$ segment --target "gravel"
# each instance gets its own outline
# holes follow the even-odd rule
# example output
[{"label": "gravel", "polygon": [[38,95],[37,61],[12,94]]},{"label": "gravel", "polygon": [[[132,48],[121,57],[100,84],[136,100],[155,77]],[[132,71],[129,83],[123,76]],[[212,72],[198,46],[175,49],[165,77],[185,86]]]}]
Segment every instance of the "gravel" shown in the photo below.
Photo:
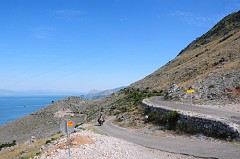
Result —
[{"label": "gravel", "polygon": [[[74,143],[71,147],[71,159],[78,159],[82,158],[87,159],[142,159],[192,159],[196,157],[179,154],[175,154],[154,149],[148,148],[138,145],[122,140],[112,137],[95,133],[89,130],[84,131],[71,134],[71,142]],[[68,150],[66,146],[66,138],[63,138],[56,144],[48,147],[46,151],[38,158],[43,159],[64,159],[68,158]]]}]

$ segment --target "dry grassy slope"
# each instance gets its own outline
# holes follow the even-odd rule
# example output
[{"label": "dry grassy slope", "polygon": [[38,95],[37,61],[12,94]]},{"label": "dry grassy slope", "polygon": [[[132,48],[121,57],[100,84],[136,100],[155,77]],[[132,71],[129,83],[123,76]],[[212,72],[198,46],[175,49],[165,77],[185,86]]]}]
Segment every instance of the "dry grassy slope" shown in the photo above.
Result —
[{"label": "dry grassy slope", "polygon": [[[133,88],[143,90],[149,89],[150,90],[167,90],[172,84],[176,84],[180,87],[177,91],[178,95],[172,96],[179,99],[185,95],[178,93],[188,88],[193,87],[200,92],[196,97],[202,101],[214,100],[220,98],[221,95],[229,96],[229,92],[232,98],[237,98],[240,86],[240,38],[240,10],[227,16],[216,25],[208,32],[194,41],[186,48],[174,59],[147,77],[129,86]],[[220,88],[213,91],[213,95],[209,95],[209,91],[208,87],[212,88]],[[217,84],[226,84],[220,87],[214,85]],[[237,101],[238,100],[230,100],[227,102]],[[237,92],[236,97],[232,94]],[[227,97],[222,99],[226,100]],[[219,81],[221,78],[222,82]],[[230,82],[226,80],[231,80]]]}]

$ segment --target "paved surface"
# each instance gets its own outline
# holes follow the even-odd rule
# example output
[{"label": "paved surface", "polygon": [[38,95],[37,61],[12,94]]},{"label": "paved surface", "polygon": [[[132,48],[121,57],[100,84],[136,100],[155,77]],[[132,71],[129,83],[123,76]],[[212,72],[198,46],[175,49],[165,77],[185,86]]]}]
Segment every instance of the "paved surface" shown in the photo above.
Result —
[{"label": "paved surface", "polygon": [[112,119],[105,121],[105,123],[101,126],[95,126],[99,129],[109,135],[118,138],[134,143],[140,145],[147,147],[161,150],[174,153],[190,155],[199,157],[208,158],[231,159],[239,159],[240,157],[240,144],[214,142],[199,140],[186,139],[173,137],[159,137],[141,134],[137,134],[127,129],[125,129],[112,125]]},{"label": "paved surface", "polygon": [[193,108],[194,115],[195,114],[199,114],[206,115],[212,117],[222,119],[226,119],[224,120],[230,121],[237,124],[240,124],[240,113],[235,112],[237,113],[231,112],[218,110],[209,108],[205,108],[193,105],[195,106],[192,107],[187,104],[182,104],[171,102],[165,101],[164,102],[163,97],[152,97],[148,99],[148,103],[154,106],[155,107],[164,107],[172,109],[176,109],[177,110],[189,112],[191,114]]}]

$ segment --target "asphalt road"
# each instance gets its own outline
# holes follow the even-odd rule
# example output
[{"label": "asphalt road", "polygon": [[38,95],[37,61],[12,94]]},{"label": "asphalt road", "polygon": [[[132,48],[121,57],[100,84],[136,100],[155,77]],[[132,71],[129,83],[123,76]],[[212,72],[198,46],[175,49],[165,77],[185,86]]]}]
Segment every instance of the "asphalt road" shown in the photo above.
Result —
[{"label": "asphalt road", "polygon": [[230,121],[234,123],[240,124],[240,112],[231,112],[218,110],[209,108],[205,108],[193,105],[195,106],[191,107],[190,104],[182,104],[171,102],[165,101],[164,102],[163,97],[153,97],[149,98],[148,102],[155,107],[166,107],[172,109],[180,110],[181,111],[192,112],[192,107],[195,114],[199,114],[206,115],[212,117],[222,119],[226,119],[224,120]]},{"label": "asphalt road", "polygon": [[181,138],[171,137],[159,137],[148,135],[143,134],[139,134],[129,131],[131,130],[121,128],[116,126],[111,123],[112,119],[111,119],[105,122],[102,126],[96,126],[98,129],[102,131],[108,135],[128,141],[133,143],[147,147],[169,152],[173,153],[189,155],[205,158],[209,158],[230,159],[239,159],[240,157],[240,144],[227,143],[207,141],[203,140],[197,140]]}]

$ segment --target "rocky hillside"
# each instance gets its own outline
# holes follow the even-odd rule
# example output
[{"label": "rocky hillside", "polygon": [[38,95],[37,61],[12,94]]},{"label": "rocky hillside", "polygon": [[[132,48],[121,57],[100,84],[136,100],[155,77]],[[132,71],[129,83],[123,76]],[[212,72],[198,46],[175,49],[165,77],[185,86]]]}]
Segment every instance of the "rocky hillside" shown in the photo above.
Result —
[{"label": "rocky hillside", "polygon": [[156,71],[145,78],[130,85],[130,87],[139,90],[155,91],[163,90],[167,92],[166,98],[176,100],[186,100],[186,95],[185,91],[191,87],[196,90],[195,96],[196,102],[201,103],[239,103],[240,101],[240,10],[227,16],[213,27],[212,29],[194,41],[181,51],[177,57]]}]

